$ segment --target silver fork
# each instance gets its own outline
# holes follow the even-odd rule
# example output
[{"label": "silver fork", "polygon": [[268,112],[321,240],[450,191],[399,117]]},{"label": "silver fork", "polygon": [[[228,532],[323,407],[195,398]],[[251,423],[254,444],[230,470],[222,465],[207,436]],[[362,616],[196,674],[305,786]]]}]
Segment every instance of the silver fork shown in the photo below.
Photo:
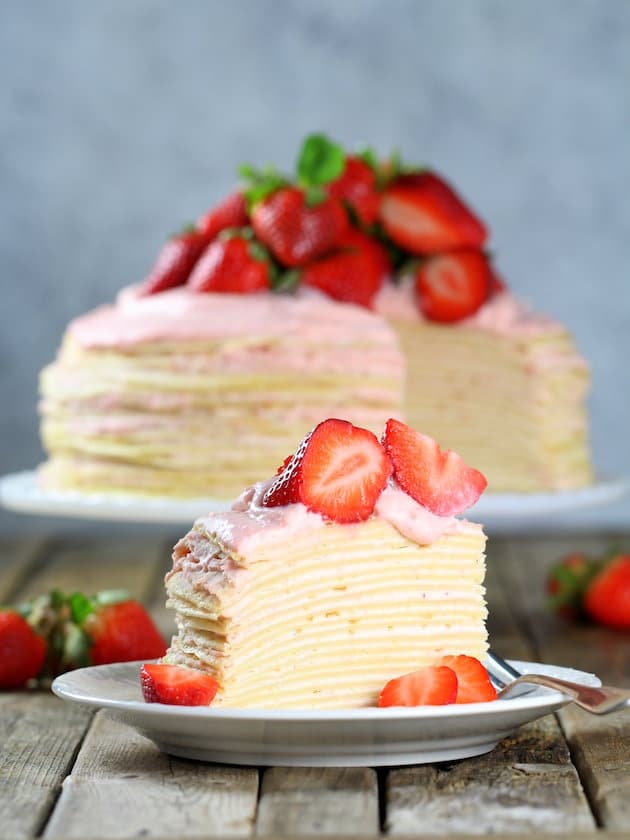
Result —
[{"label": "silver fork", "polygon": [[578,706],[594,714],[607,714],[623,707],[630,706],[630,690],[606,686],[595,687],[572,682],[542,674],[522,674],[507,662],[490,650],[487,655],[487,668],[493,682],[498,689],[498,698],[504,697],[508,694],[516,693],[516,687],[520,687],[519,693],[523,693],[525,686],[536,684],[557,690],[571,698]]}]

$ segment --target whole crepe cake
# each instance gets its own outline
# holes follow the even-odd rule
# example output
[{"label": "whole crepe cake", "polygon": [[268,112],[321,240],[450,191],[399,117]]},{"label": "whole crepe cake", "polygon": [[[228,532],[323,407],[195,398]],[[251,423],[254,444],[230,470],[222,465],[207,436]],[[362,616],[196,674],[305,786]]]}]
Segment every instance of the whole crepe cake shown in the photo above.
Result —
[{"label": "whole crepe cake", "polygon": [[178,631],[161,663],[144,665],[141,672],[145,699],[159,702],[248,708],[354,708],[364,706],[416,705],[493,700],[496,694],[481,663],[487,650],[486,609],[484,596],[485,536],[481,526],[456,517],[476,501],[487,485],[484,476],[451,451],[441,452],[435,441],[395,419],[388,420],[380,440],[372,432],[334,417],[318,424],[280,466],[276,475],[247,489],[229,511],[201,517],[173,549],[173,569],[166,575],[167,605],[175,610]]},{"label": "whole crepe cake", "polygon": [[55,489],[230,498],[261,475],[272,472],[290,444],[324,418],[337,415],[377,431],[390,416],[407,420],[485,471],[491,491],[531,492],[579,488],[592,482],[585,403],[589,372],[564,325],[527,309],[504,285],[487,253],[488,230],[452,187],[434,172],[404,165],[395,157],[380,162],[370,149],[353,155],[321,135],[311,135],[302,146],[293,180],[271,170],[241,169],[244,185],[180,234],[167,241],[145,281],[122,290],[114,304],[103,306],[70,322],[57,358],[41,375],[41,432],[48,459],[39,472],[44,486]]}]

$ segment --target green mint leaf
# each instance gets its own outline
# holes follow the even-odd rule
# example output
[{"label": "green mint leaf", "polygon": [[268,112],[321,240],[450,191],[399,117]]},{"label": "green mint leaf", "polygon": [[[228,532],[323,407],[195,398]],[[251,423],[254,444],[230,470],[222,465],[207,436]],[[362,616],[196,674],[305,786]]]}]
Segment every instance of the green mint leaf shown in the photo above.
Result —
[{"label": "green mint leaf", "polygon": [[327,184],[341,176],[345,167],[345,153],[343,147],[332,142],[324,134],[312,134],[305,139],[297,161],[297,173],[300,184],[306,187]]},{"label": "green mint leaf", "polygon": [[304,192],[304,198],[306,207],[313,208],[324,202],[327,197],[326,193],[322,186],[313,185],[306,188]]}]

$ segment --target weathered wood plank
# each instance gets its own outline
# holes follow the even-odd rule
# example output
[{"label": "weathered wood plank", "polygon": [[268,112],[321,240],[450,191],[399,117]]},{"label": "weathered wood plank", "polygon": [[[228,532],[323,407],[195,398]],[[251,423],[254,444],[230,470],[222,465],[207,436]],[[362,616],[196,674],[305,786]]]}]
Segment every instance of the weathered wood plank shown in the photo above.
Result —
[{"label": "weathered wood plank", "polygon": [[360,834],[366,836],[377,835],[379,831],[379,810],[377,777],[375,771],[367,768],[289,768],[277,767],[268,769],[264,772],[256,828],[257,835],[277,834],[282,836],[325,835],[347,836]]},{"label": "weathered wood plank", "polygon": [[[579,536],[512,541],[505,545],[501,570],[505,586],[515,593],[514,606],[536,649],[536,658],[542,661],[571,666],[596,673],[607,683],[630,686],[630,646],[627,635],[592,625],[578,625],[565,622],[552,615],[545,606],[544,579],[551,565],[564,554],[575,551],[598,554],[614,544],[630,549],[628,537]],[[569,705],[558,714],[576,766],[597,820],[604,828],[630,829],[630,709],[607,717],[595,717]]]},{"label": "weathered wood plank", "polygon": [[62,793],[44,834],[45,838],[126,838],[134,836],[155,837],[250,836],[257,804],[258,772],[254,769],[217,766],[173,758],[161,753],[154,744],[127,727],[98,713],[81,749],[71,776],[65,781]]},{"label": "weathered wood plank", "polygon": [[16,594],[20,588],[20,584],[27,576],[37,558],[44,556],[45,540],[37,537],[17,540],[1,540],[0,545],[0,604],[10,604],[14,602]]},{"label": "weathered wood plank", "polygon": [[425,836],[549,831],[567,833],[594,830],[595,824],[583,794],[565,742],[553,717],[548,716],[520,729],[514,736],[504,740],[494,751],[486,755],[449,765],[429,765],[399,769],[390,772],[387,784],[386,832],[393,835],[420,834]]},{"label": "weathered wood plank", "polygon": [[25,583],[18,594],[21,599],[27,599],[56,587],[68,591],[79,589],[89,594],[104,589],[127,589],[133,597],[143,600],[151,590],[156,576],[162,565],[161,546],[158,542],[139,539],[112,537],[107,539],[73,538],[56,539],[47,546],[46,560]]},{"label": "weathered wood plank", "polygon": [[65,703],[49,694],[40,693],[16,692],[0,696],[0,738],[2,745],[0,752],[0,825],[3,836],[19,838],[33,836],[43,825],[73,760],[91,717],[88,711]]}]

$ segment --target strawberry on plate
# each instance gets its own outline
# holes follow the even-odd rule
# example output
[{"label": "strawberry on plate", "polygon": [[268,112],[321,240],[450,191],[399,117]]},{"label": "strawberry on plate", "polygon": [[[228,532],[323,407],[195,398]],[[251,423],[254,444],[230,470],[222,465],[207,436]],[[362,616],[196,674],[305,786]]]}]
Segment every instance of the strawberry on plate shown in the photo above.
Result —
[{"label": "strawberry on plate", "polygon": [[327,194],[346,203],[354,212],[359,223],[366,227],[372,226],[377,219],[381,200],[381,195],[377,187],[377,177],[373,167],[360,157],[351,155],[346,157],[344,169],[341,175],[326,187]]},{"label": "strawberry on plate", "polygon": [[367,519],[373,511],[377,500],[391,474],[392,466],[377,438],[370,431],[354,426],[345,420],[329,419],[319,424],[301,443],[288,465],[276,476],[263,497],[263,506],[272,507],[301,502],[310,510],[336,522],[355,522]]},{"label": "strawberry on plate", "polygon": [[320,259],[309,263],[302,270],[300,276],[301,283],[318,289],[334,299],[354,303],[369,308],[376,293],[389,273],[389,263],[387,253],[380,243],[355,229],[350,229],[341,242],[339,250]]},{"label": "strawberry on plate", "polygon": [[188,280],[188,286],[197,292],[250,293],[267,290],[271,287],[271,268],[267,253],[259,244],[241,235],[236,235],[226,238],[220,237],[209,245],[196,264]]},{"label": "strawberry on plate", "polygon": [[462,654],[460,655],[450,655],[442,657],[438,664],[446,666],[454,671],[457,677],[458,686],[457,690],[456,703],[488,702],[496,699],[497,693],[483,664],[476,658]]},{"label": "strawberry on plate", "polygon": [[584,608],[587,615],[593,620],[607,626],[621,630],[630,630],[630,554],[618,554],[605,562],[604,566],[591,580],[587,586],[584,598]]},{"label": "strawberry on plate", "polygon": [[439,665],[426,667],[416,671],[391,680],[387,683],[380,693],[377,704],[379,707],[402,706],[443,705],[454,703],[456,699],[458,687],[458,681],[455,672],[449,667]]},{"label": "strawberry on plate", "polygon": [[427,319],[444,323],[454,322],[473,315],[489,297],[491,277],[489,263],[484,254],[479,251],[466,250],[437,255],[424,259],[415,272],[415,285],[419,309]]},{"label": "strawberry on plate", "polygon": [[487,485],[485,477],[477,470],[466,465],[459,455],[451,450],[442,451],[435,440],[418,432],[396,419],[391,419],[387,421],[382,440],[384,448],[392,462],[394,479],[405,492],[426,508],[437,515],[448,516],[460,513],[475,503]]},{"label": "strawberry on plate", "polygon": [[297,187],[282,187],[254,206],[252,213],[252,224],[258,239],[267,246],[281,264],[291,267],[302,266],[334,249],[340,242],[348,227],[347,213],[338,199],[326,198],[309,206],[305,191]]},{"label": "strawberry on plate", "polygon": [[187,228],[181,233],[168,239],[160,251],[151,271],[142,284],[140,291],[141,295],[151,295],[185,284],[191,271],[207,244],[206,238],[197,229]]},{"label": "strawberry on plate", "polygon": [[196,224],[196,228],[202,235],[206,244],[210,243],[223,231],[230,228],[240,228],[245,226],[248,221],[247,209],[245,197],[241,191],[235,191],[230,194],[214,207],[199,218]]},{"label": "strawberry on plate", "polygon": [[11,610],[0,610],[0,689],[13,689],[22,687],[31,679],[37,676],[42,668],[45,660],[47,647],[43,638],[35,632],[26,620],[18,612]]},{"label": "strawberry on plate", "polygon": [[147,663],[141,666],[141,684],[144,700],[148,703],[157,703],[188,706],[208,706],[214,698],[218,689],[218,683],[214,678],[203,672],[168,664]]},{"label": "strawberry on plate", "polygon": [[485,226],[472,212],[448,183],[434,173],[427,170],[419,173],[402,175],[394,180],[385,190],[380,207],[380,218],[386,232],[393,242],[414,254],[422,255],[464,248],[481,248],[486,241],[487,233]]}]

